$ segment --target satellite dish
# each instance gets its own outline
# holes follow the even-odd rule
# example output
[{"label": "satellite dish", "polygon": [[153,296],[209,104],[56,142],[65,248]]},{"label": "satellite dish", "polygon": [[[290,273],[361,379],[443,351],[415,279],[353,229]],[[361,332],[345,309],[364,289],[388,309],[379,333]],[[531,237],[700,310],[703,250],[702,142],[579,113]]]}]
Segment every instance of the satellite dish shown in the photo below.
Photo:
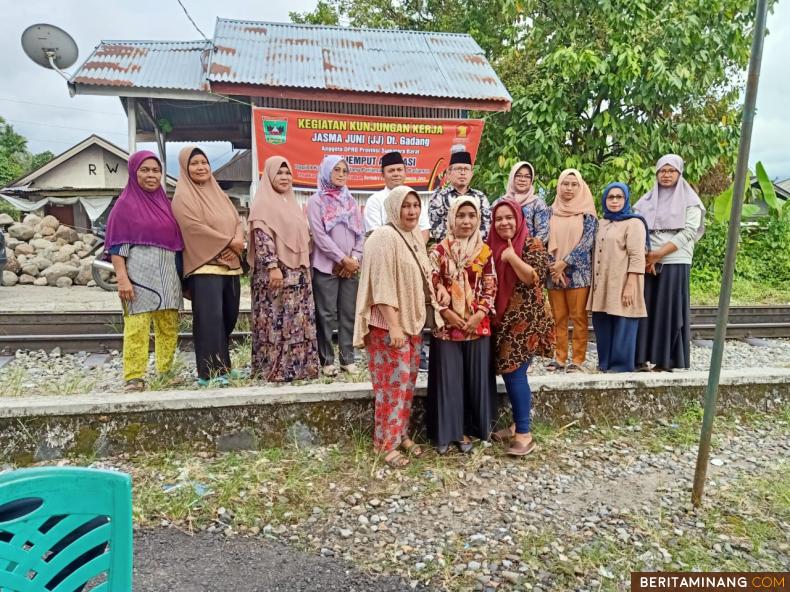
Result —
[{"label": "satellite dish", "polygon": [[78,59],[78,50],[77,45],[72,37],[62,29],[53,25],[40,23],[27,27],[23,33],[21,39],[23,49],[28,57],[40,66],[58,71],[65,79],[66,75],[60,70],[71,67]]}]

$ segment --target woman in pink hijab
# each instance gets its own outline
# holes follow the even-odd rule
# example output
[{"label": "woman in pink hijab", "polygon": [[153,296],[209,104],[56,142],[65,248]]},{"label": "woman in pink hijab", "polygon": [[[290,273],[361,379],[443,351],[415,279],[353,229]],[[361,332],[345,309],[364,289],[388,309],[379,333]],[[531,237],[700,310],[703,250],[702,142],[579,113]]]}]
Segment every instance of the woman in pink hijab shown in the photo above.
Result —
[{"label": "woman in pink hijab", "polygon": [[705,209],[698,195],[683,176],[684,163],[680,155],[668,154],[659,159],[655,167],[656,181],[652,189],[635,204],[634,210],[644,218],[649,228],[651,250],[647,253],[644,291],[647,317],[640,320],[637,338],[636,360],[637,368],[642,371],[650,370],[650,362],[654,371],[670,371],[674,368],[689,368],[690,364],[690,270],[695,244],[704,232]]}]

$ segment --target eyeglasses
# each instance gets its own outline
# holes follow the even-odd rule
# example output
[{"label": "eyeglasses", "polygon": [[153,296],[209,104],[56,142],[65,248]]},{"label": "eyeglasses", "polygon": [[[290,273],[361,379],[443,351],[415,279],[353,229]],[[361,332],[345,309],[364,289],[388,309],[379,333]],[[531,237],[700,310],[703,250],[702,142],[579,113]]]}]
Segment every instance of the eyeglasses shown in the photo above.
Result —
[{"label": "eyeglasses", "polygon": [[143,174],[156,173],[161,173],[161,169],[157,168],[141,168],[137,171]]},{"label": "eyeglasses", "polygon": [[516,180],[530,180],[533,178],[529,175],[515,175],[514,178]]}]

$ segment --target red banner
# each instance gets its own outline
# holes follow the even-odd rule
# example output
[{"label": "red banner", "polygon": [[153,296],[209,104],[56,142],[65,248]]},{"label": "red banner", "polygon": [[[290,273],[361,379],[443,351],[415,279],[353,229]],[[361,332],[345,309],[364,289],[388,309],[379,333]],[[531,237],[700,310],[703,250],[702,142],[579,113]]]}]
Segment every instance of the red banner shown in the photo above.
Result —
[{"label": "red banner", "polygon": [[462,146],[475,157],[482,135],[484,120],[457,119],[388,118],[260,108],[253,108],[253,132],[256,145],[258,176],[262,174],[265,160],[270,156],[279,155],[289,160],[293,168],[294,187],[315,188],[318,167],[324,156],[335,154],[345,158],[349,166],[348,186],[352,189],[377,190],[383,186],[380,157],[387,152],[400,151],[406,163],[406,184],[418,190],[434,190],[439,184],[439,180],[449,161],[453,146]]}]

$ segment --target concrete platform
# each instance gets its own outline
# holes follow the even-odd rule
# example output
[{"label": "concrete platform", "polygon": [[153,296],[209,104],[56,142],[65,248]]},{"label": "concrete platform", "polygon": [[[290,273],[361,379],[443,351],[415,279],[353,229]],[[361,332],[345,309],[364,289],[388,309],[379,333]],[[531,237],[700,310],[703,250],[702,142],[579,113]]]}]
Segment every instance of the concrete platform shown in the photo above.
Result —
[{"label": "concrete platform", "polygon": [[[77,454],[104,456],[117,453],[172,449],[219,450],[250,449],[281,445],[292,439],[304,442],[335,442],[357,431],[370,433],[374,419],[371,383],[335,383],[315,385],[168,391],[122,394],[5,398],[0,409],[0,455],[19,464]],[[708,372],[655,373],[568,375],[532,377],[535,417],[543,422],[559,426],[570,422],[623,424],[629,418],[667,419],[703,399]],[[719,402],[719,410],[747,411],[780,409],[790,403],[790,368],[762,368],[722,372]],[[424,424],[425,379],[419,381],[412,422],[418,432]],[[509,406],[500,380],[502,423],[509,421]]]},{"label": "concrete platform", "polygon": [[[77,310],[81,312],[93,311],[122,312],[117,292],[107,292],[97,287],[75,286],[67,288],[60,288],[48,286],[17,286],[0,286],[0,312],[67,312]],[[242,287],[241,296],[241,309],[250,310],[251,299],[249,287]],[[188,300],[184,300],[185,310],[190,310],[192,303]]]}]

